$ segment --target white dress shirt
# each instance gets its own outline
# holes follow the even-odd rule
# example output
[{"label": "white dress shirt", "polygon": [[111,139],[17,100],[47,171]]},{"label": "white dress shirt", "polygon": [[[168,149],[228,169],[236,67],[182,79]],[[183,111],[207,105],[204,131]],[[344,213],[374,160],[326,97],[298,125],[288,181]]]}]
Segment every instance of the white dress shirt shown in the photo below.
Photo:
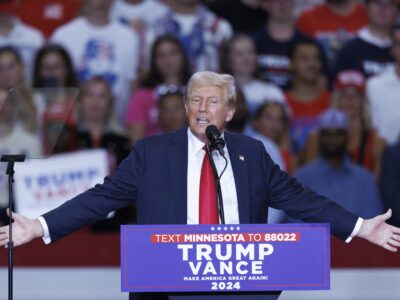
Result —
[{"label": "white dress shirt", "polygon": [[[194,136],[190,129],[188,127],[188,162],[187,195],[187,199],[188,203],[187,208],[187,224],[199,224],[199,199],[200,179],[202,163],[206,152],[203,149],[204,143]],[[226,169],[220,180],[223,201],[225,221],[226,224],[239,224],[239,219],[238,204],[235,181],[227,147],[225,145],[224,150],[226,159],[229,161]],[[225,166],[225,161],[216,150],[212,152],[212,154],[219,175]]]}]

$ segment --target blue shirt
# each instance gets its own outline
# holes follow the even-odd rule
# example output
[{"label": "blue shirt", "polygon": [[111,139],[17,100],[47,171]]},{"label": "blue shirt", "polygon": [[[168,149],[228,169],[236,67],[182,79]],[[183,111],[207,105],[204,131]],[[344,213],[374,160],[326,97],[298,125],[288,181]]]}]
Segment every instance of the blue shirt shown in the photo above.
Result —
[{"label": "blue shirt", "polygon": [[303,185],[328,198],[336,202],[348,210],[358,215],[363,218],[370,218],[382,213],[384,211],[383,204],[381,200],[373,174],[361,167],[351,162],[349,158],[345,158],[341,166],[337,168],[333,167],[328,161],[323,158],[319,158],[299,169],[294,175]]}]

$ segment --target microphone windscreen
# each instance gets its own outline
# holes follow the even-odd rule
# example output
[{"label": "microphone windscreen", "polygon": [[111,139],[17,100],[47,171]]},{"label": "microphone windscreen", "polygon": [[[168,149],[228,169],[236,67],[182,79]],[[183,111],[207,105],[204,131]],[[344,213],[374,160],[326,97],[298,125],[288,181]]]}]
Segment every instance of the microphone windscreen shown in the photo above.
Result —
[{"label": "microphone windscreen", "polygon": [[209,141],[211,141],[215,140],[215,139],[220,137],[220,133],[218,129],[215,125],[209,125],[206,129],[206,135]]}]

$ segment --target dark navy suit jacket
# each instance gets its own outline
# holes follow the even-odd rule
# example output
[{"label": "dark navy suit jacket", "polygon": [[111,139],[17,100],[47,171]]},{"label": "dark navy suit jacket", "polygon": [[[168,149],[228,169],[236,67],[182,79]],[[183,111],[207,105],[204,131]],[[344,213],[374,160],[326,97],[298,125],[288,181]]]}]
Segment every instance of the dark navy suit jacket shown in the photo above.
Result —
[{"label": "dark navy suit jacket", "polygon": [[[132,201],[137,200],[138,224],[185,224],[187,220],[187,182],[188,144],[187,129],[183,129],[175,133],[146,138],[137,142],[130,154],[120,165],[115,173],[105,179],[104,183],[98,185],[43,216],[48,224],[51,240],[55,241],[87,224],[106,217],[109,212],[128,205]],[[231,161],[237,192],[240,223],[266,223],[269,206],[283,210],[289,215],[308,222],[326,222],[331,224],[332,234],[345,240],[351,233],[358,217],[346,211],[336,204],[310,191],[277,167],[272,161],[260,142],[242,135],[225,132],[224,136]]]},{"label": "dark navy suit jacket", "polygon": [[[106,178],[103,184],[98,185],[43,216],[48,224],[51,240],[55,241],[87,224],[106,217],[109,212],[123,207],[136,200],[138,214],[137,219],[139,224],[185,224],[187,220],[187,185],[188,143],[187,128],[177,132],[143,139],[137,142],[130,154],[120,165],[114,174]],[[298,182],[279,169],[270,158],[261,142],[242,135],[225,132],[224,136],[229,153],[236,185],[240,223],[267,223],[268,206],[284,210],[289,216],[309,222],[330,222],[332,234],[345,240],[353,230],[358,217],[325,198],[305,188]]]}]

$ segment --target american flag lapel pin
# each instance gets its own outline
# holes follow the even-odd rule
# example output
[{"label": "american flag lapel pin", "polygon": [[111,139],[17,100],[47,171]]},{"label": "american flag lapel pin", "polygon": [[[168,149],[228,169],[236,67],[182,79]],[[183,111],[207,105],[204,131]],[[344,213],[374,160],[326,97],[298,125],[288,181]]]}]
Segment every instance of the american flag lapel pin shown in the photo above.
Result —
[{"label": "american flag lapel pin", "polygon": [[243,155],[239,155],[239,158],[241,161],[245,161],[245,159]]}]

